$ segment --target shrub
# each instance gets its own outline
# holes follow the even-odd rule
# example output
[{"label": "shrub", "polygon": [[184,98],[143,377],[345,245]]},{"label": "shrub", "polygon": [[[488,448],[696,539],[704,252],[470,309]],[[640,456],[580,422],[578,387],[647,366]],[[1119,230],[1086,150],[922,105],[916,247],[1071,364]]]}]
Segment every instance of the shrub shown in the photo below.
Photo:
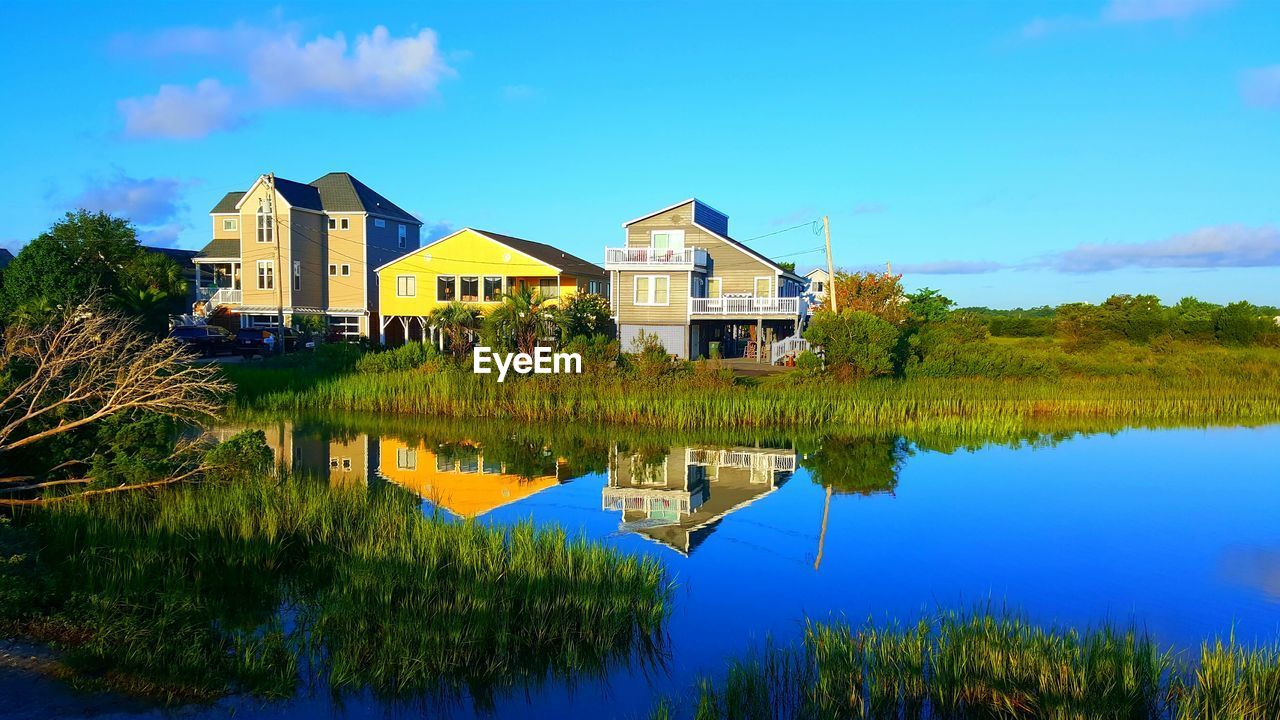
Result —
[{"label": "shrub", "polygon": [[578,337],[609,336],[613,335],[613,324],[610,313],[609,299],[593,293],[577,293],[560,301],[560,307],[553,311],[562,344]]},{"label": "shrub", "polygon": [[816,353],[809,350],[805,350],[796,357],[796,368],[802,372],[809,374],[816,374],[823,369],[823,358]]},{"label": "shrub", "polygon": [[1274,326],[1274,321],[1262,315],[1260,309],[1250,303],[1242,301],[1227,305],[1216,313],[1214,321],[1216,338],[1224,345],[1247,345],[1256,344],[1264,333],[1269,332]]},{"label": "shrub", "polygon": [[888,322],[867,312],[846,310],[839,313],[824,311],[815,314],[804,336],[809,342],[823,347],[828,369],[836,373],[857,378],[864,378],[890,374],[893,370],[893,351],[898,338],[898,330]]},{"label": "shrub", "polygon": [[1087,303],[1071,303],[1060,306],[1057,310],[1054,326],[1056,335],[1063,341],[1068,350],[1075,351],[1095,348],[1099,347],[1112,337],[1112,327],[1108,314],[1103,308]]},{"label": "shrub", "polygon": [[617,367],[621,351],[620,343],[608,336],[601,334],[589,337],[580,335],[572,338],[562,349],[566,352],[577,353],[583,358],[583,372],[589,374],[597,374],[607,372]]},{"label": "shrub", "polygon": [[1054,319],[1050,317],[1018,317],[994,316],[988,319],[987,324],[991,335],[999,337],[1043,337],[1052,335],[1054,331]]},{"label": "shrub", "polygon": [[266,442],[265,435],[262,430],[245,430],[216,445],[205,454],[204,463],[209,467],[205,476],[212,480],[237,480],[262,475],[270,471],[274,456]]},{"label": "shrub", "polygon": [[369,353],[360,357],[355,367],[358,372],[383,372],[409,370],[414,369],[435,361],[439,359],[439,352],[432,344],[410,342],[395,349]]}]

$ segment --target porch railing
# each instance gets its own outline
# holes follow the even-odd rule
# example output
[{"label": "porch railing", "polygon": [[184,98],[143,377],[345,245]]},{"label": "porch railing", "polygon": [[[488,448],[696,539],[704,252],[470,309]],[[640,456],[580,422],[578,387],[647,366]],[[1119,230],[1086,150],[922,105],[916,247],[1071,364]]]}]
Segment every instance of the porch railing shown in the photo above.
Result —
[{"label": "porch railing", "polygon": [[689,298],[689,314],[694,315],[750,315],[775,314],[798,315],[801,310],[801,299],[797,297],[724,296],[717,298]]},{"label": "porch railing", "polygon": [[607,248],[605,250],[605,266],[625,267],[630,266],[704,266],[708,263],[706,250],[699,248],[666,249],[646,247]]},{"label": "porch railing", "polygon": [[776,364],[781,360],[789,355],[797,355],[809,349],[810,343],[802,337],[796,336],[792,336],[771,344],[770,355],[770,364]]},{"label": "porch railing", "polygon": [[229,304],[238,305],[242,303],[243,290],[238,289],[210,286],[197,288],[197,299],[206,301],[207,309],[211,311],[220,305]]}]

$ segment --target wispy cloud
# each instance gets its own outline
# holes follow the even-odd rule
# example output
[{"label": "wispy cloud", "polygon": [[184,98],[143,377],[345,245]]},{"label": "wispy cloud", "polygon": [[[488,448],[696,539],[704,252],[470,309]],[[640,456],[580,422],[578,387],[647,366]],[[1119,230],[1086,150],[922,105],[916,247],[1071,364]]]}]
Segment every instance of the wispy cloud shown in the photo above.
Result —
[{"label": "wispy cloud", "polygon": [[881,214],[887,210],[887,206],[879,202],[863,202],[854,206],[853,211],[853,215],[860,215]]},{"label": "wispy cloud", "polygon": [[425,221],[420,231],[424,242],[433,241],[446,236],[454,232],[456,228],[452,222],[443,220],[436,221]]},{"label": "wispy cloud", "polygon": [[931,262],[900,264],[896,269],[904,273],[911,274],[945,275],[984,274],[1004,269],[1008,266],[997,262],[988,261],[943,260]]},{"label": "wispy cloud", "polygon": [[768,221],[768,225],[772,227],[779,227],[785,225],[794,225],[812,220],[819,215],[818,210],[811,206],[803,206],[789,213],[772,218]]},{"label": "wispy cloud", "polygon": [[1270,108],[1280,107],[1280,64],[1267,67],[1257,68],[1244,71],[1241,81],[1242,97],[1247,104],[1257,107]]},{"label": "wispy cloud", "polygon": [[1024,24],[1018,32],[1023,39],[1032,40],[1059,33],[1102,26],[1144,23],[1148,22],[1185,20],[1232,4],[1235,0],[1110,0],[1097,14],[1088,16],[1074,16],[1037,17]]},{"label": "wispy cloud", "polygon": [[503,100],[509,103],[517,103],[529,101],[538,97],[540,93],[536,87],[526,84],[515,84],[502,87],[501,94]]},{"label": "wispy cloud", "polygon": [[120,100],[117,105],[125,124],[125,135],[136,138],[161,138],[184,139],[200,138],[217,131],[233,129],[243,123],[243,119],[232,92],[215,79],[204,79],[192,87],[176,85],[161,85],[157,94]]},{"label": "wispy cloud", "polygon": [[158,227],[141,229],[138,234],[140,244],[153,247],[176,247],[181,234],[185,227],[182,223],[170,223]]},{"label": "wispy cloud", "polygon": [[1202,228],[1186,234],[1149,242],[1121,244],[1081,244],[1074,248],[1029,262],[1026,267],[1041,267],[1069,273],[1103,272],[1127,268],[1231,268],[1280,266],[1280,231],[1273,227],[1248,227],[1237,224]]},{"label": "wispy cloud", "polygon": [[[230,86],[215,78],[206,78],[193,86],[163,85],[156,94],[121,100],[118,105],[130,137],[195,138],[236,127],[252,115],[274,107],[319,105],[361,110],[391,110],[418,105],[436,97],[440,81],[455,74],[440,50],[436,33],[429,28],[405,37],[394,37],[385,26],[377,26],[369,33],[357,34],[350,43],[344,33],[304,40],[296,26],[286,25],[273,29],[240,24],[224,29],[191,27],[171,29],[146,38],[133,38],[133,54],[170,63],[183,57],[215,58],[244,77]],[[116,46],[128,44],[119,39]]]},{"label": "wispy cloud", "polygon": [[156,225],[170,221],[184,209],[181,200],[182,192],[192,183],[174,178],[133,178],[118,170],[111,178],[89,180],[85,189],[66,203],[72,207],[105,212],[127,218],[138,225]]}]

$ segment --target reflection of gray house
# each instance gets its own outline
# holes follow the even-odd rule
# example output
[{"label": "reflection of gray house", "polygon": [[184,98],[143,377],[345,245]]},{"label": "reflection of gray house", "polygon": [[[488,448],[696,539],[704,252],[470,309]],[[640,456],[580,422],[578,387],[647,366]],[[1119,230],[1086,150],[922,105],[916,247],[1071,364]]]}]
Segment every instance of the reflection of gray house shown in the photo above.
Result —
[{"label": "reflection of gray house", "polygon": [[712,532],[720,519],[772,492],[787,481],[796,467],[796,454],[791,450],[738,447],[727,449],[675,447],[661,457],[647,457],[642,453],[621,450],[615,446],[611,454],[607,485],[603,491],[603,509],[622,513],[621,531],[638,533],[685,554],[689,553]]},{"label": "reflection of gray house", "polygon": [[325,479],[333,486],[367,484],[371,469],[377,467],[378,441],[364,433],[356,433],[346,437],[314,431],[299,430],[292,421],[281,420],[259,425],[242,426],[223,426],[209,431],[210,437],[218,441],[225,441],[240,431],[248,429],[262,430],[267,444],[272,451],[277,465],[282,464],[295,474]]}]

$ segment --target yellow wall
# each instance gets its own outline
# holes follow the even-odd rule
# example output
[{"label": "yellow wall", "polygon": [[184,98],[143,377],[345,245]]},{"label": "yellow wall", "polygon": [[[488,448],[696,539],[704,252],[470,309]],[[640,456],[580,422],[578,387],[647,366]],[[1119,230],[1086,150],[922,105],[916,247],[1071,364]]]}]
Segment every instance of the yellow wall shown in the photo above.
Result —
[{"label": "yellow wall", "polygon": [[[420,250],[403,256],[378,272],[379,309],[382,315],[424,316],[443,303],[437,301],[437,276],[450,275],[456,277],[459,294],[463,275],[480,279],[479,297],[483,298],[483,277],[502,277],[504,292],[519,278],[557,277],[558,273],[554,268],[471,230],[467,229]],[[406,275],[415,277],[416,297],[397,297],[397,277]],[[571,294],[576,288],[574,280],[568,276],[561,279],[561,295]],[[482,308],[498,304],[481,302],[473,303]]]},{"label": "yellow wall", "polygon": [[379,472],[385,479],[411,491],[460,517],[472,517],[532,495],[542,490],[560,484],[555,475],[549,475],[527,479],[505,472],[505,467],[485,462],[481,449],[477,446],[475,455],[462,460],[438,461],[437,455],[420,442],[410,443],[383,436],[380,442]]}]

